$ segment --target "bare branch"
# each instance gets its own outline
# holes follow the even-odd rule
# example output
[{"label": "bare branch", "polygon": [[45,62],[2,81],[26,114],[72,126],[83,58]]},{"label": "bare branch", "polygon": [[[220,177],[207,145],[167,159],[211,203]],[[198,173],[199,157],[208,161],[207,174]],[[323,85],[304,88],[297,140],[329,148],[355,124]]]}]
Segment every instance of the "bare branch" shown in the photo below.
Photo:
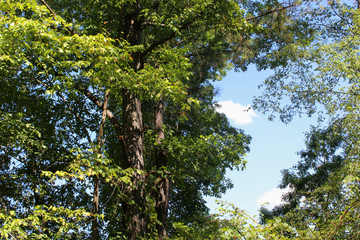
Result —
[{"label": "bare branch", "polygon": [[99,148],[99,150],[102,146],[104,142],[103,138],[104,132],[104,126],[106,121],[107,113],[108,110],[107,107],[109,99],[109,90],[106,90],[105,93],[104,101],[103,106],[103,110],[101,122],[99,128],[98,135],[97,144]]},{"label": "bare branch", "polygon": [[142,25],[155,26],[160,26],[165,27],[166,25],[165,24],[150,22],[143,22]]},{"label": "bare branch", "polygon": [[55,18],[56,14],[50,7],[46,2],[45,0],[40,0],[48,9]]},{"label": "bare branch", "polygon": [[[84,93],[86,97],[96,105],[99,109],[103,110],[104,106],[104,104],[100,101],[87,89],[79,85],[75,85],[75,88]],[[120,124],[117,120],[113,113],[110,110],[106,109],[106,116],[109,117],[109,118],[111,122],[114,126],[119,136],[120,136],[124,133],[122,133],[122,128]]]}]

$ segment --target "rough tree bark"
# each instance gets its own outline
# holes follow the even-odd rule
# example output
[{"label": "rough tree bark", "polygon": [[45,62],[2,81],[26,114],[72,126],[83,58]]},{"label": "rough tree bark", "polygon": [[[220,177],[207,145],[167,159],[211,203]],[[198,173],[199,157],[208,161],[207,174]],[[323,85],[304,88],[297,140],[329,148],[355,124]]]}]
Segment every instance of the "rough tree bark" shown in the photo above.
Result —
[{"label": "rough tree bark", "polygon": [[[98,176],[94,176],[93,181],[94,187],[92,208],[92,212],[94,215],[98,213],[99,209],[98,207],[99,205],[99,190],[100,180]],[[97,217],[93,216],[91,220],[92,221],[91,230],[91,240],[96,240],[100,238],[100,236],[99,225]]]},{"label": "rough tree bark", "polygon": [[[154,184],[155,192],[155,209],[157,213],[157,218],[159,222],[157,225],[158,236],[160,240],[167,238],[167,228],[166,223],[168,210],[169,200],[169,180],[164,173],[160,173],[156,180]],[[157,147],[155,151],[155,159],[157,171],[162,171],[167,165],[167,160],[165,150],[161,146],[162,141],[165,139],[164,132],[162,127],[164,123],[164,106],[162,101],[160,101],[155,103],[155,132],[157,136]]]},{"label": "rough tree bark", "polygon": [[[126,194],[128,198],[128,202],[123,204],[123,209],[124,213],[122,225],[127,228],[124,230],[128,239],[136,239],[144,236],[146,229],[146,222],[144,210],[146,209],[143,185],[145,177],[144,172],[143,133],[143,119],[141,105],[141,101],[137,95],[127,89],[123,89],[122,96],[123,126],[123,139],[125,147],[124,162],[126,165],[134,170],[131,181],[132,181],[132,186],[128,186],[126,190]],[[122,7],[120,14],[121,28],[119,32],[129,43],[129,44],[134,46],[143,43],[141,38],[142,32],[141,23],[138,16],[139,16],[140,2],[134,4],[132,14],[126,14],[126,9]],[[143,66],[141,57],[139,52],[135,52],[132,56],[133,60],[133,69],[136,74]]]},{"label": "rough tree bark", "polygon": [[[104,101],[103,106],[103,110],[102,117],[99,128],[97,142],[97,146],[95,146],[94,153],[97,154],[101,152],[101,149],[104,143],[103,137],[104,135],[104,127],[107,115],[107,107],[109,99],[109,91],[108,89],[105,93]],[[93,207],[92,212],[94,215],[98,214],[99,210],[99,194],[100,180],[98,176],[97,175],[93,177],[94,190],[93,193],[93,204],[92,202]],[[94,216],[92,219],[91,234],[91,238],[92,240],[96,240],[100,239],[100,234],[99,225],[97,217]]]},{"label": "rough tree bark", "polygon": [[132,177],[132,186],[127,187],[127,191],[129,202],[124,207],[125,221],[128,221],[127,232],[129,239],[135,239],[144,235],[146,223],[145,222],[145,216],[143,210],[145,209],[144,198],[144,191],[143,187],[144,177],[143,170],[144,172],[143,142],[143,135],[142,133],[143,125],[140,99],[135,95],[124,89],[123,92],[123,118],[124,139],[126,150],[125,156],[129,165],[134,171]]}]

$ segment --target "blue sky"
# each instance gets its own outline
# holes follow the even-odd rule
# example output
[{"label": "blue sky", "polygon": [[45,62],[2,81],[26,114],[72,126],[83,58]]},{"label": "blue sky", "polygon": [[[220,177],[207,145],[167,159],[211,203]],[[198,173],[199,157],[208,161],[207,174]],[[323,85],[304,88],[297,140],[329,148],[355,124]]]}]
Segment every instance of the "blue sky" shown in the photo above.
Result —
[{"label": "blue sky", "polygon": [[[309,130],[311,125],[316,125],[316,119],[307,117],[295,118],[293,121],[286,125],[277,119],[273,121],[268,121],[267,116],[255,111],[251,110],[247,112],[243,110],[250,106],[254,96],[259,95],[262,91],[257,87],[272,72],[268,71],[258,72],[255,67],[250,67],[247,72],[229,72],[227,76],[221,81],[214,83],[219,92],[216,99],[222,107],[219,111],[225,113],[233,126],[244,129],[246,133],[252,135],[252,141],[250,145],[250,153],[247,154],[246,159],[248,163],[244,171],[228,171],[227,176],[234,182],[234,187],[220,199],[232,203],[252,216],[256,215],[261,203],[269,202],[272,206],[281,201],[281,192],[277,188],[281,180],[281,170],[291,167],[299,161],[299,157],[296,153],[304,148],[305,133]],[[214,198],[206,198],[211,211],[214,212],[217,206],[215,202]]]}]

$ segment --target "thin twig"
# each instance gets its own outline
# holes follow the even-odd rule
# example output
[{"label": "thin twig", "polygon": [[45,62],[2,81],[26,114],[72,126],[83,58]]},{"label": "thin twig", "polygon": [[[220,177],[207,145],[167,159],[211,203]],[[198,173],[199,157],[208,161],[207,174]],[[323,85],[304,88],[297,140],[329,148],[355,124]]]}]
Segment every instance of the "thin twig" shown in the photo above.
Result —
[{"label": "thin twig", "polygon": [[255,19],[263,17],[273,13],[276,12],[287,9],[288,8],[292,7],[296,5],[296,3],[293,3],[289,5],[284,7],[278,8],[276,8],[272,10],[266,12],[252,17],[246,18],[246,21],[250,21]]},{"label": "thin twig", "polygon": [[[92,145],[92,141],[89,133],[82,119],[73,109],[63,95],[57,91],[56,90],[56,95],[60,97],[66,105],[67,107],[73,115],[77,118],[83,129],[86,135],[90,145]],[[35,79],[36,81],[47,88],[48,88],[52,87],[48,85],[49,84],[44,83],[36,78]]]},{"label": "thin twig", "polygon": [[[90,145],[92,143],[90,135],[80,116],[72,109],[69,103],[68,103],[63,95],[57,91],[56,90],[56,94],[64,101],[71,113],[73,113],[76,117],[80,123],[88,139]],[[43,69],[48,77],[51,76],[41,62],[40,57],[35,54],[30,46],[29,46],[24,42],[20,41],[20,40],[17,36],[13,35],[16,38],[31,52],[32,52],[34,56],[35,56],[39,66]],[[47,84],[41,81],[35,77],[34,79],[39,83],[47,88],[52,87]]]},{"label": "thin twig", "polygon": [[[344,218],[349,211],[350,209],[359,204],[359,202],[355,201],[346,209],[345,210],[343,214],[339,219],[339,222],[336,226],[335,224],[335,228],[327,234],[326,239],[330,239],[329,238],[331,235],[332,234],[336,231],[337,231],[340,226],[341,226],[343,218]],[[333,239],[332,237],[331,239]]]},{"label": "thin twig", "polygon": [[[84,93],[86,97],[96,105],[99,109],[103,110],[103,107],[104,103],[102,103],[95,95],[87,89],[77,84],[75,84],[75,88],[80,91]],[[109,119],[114,126],[116,130],[119,137],[123,135],[122,130],[121,124],[118,121],[114,115],[110,110],[106,109],[106,114]]]},{"label": "thin twig", "polygon": [[[52,9],[46,2],[45,0],[40,0],[46,7],[50,12],[53,16],[55,19],[57,15]],[[66,27],[70,32],[72,35],[75,35],[76,33],[74,30],[69,27]]]}]

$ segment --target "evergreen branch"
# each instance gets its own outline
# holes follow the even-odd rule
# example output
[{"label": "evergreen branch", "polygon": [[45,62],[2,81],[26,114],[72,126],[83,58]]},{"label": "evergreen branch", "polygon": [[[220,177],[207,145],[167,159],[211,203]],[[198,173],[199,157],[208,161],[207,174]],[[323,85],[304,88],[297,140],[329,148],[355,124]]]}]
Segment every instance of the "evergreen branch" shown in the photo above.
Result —
[{"label": "evergreen branch", "polygon": [[271,14],[275,12],[281,11],[292,7],[296,5],[296,2],[293,3],[287,6],[283,6],[279,8],[276,8],[272,10],[262,13],[256,16],[251,16],[253,17],[246,18],[246,21],[249,21],[257,19]]},{"label": "evergreen branch", "polygon": [[[174,30],[171,34],[157,41],[155,41],[146,49],[142,52],[141,57],[142,58],[146,56],[146,55],[157,47],[172,39],[176,36],[176,32]],[[296,2],[293,3],[287,6],[283,6],[279,8],[276,8],[272,10],[266,12],[259,15],[244,19],[247,21],[249,21],[257,19],[271,14],[275,12],[281,11],[292,7],[296,5]],[[178,30],[180,32],[188,27],[196,21],[196,18],[189,20],[182,25]],[[204,11],[203,11],[197,16],[199,17],[203,15]]]},{"label": "evergreen branch", "polygon": [[[157,47],[172,39],[176,36],[176,32],[174,30],[171,34],[157,41],[155,41],[141,54],[141,58],[144,58],[146,55]],[[180,32],[187,28],[197,20],[197,17],[201,17],[204,13],[204,10],[192,19],[190,21],[190,19],[184,23],[183,24],[183,25],[178,28],[178,32]],[[207,8],[212,5],[210,4],[205,7],[206,8]]]},{"label": "evergreen branch", "polygon": [[[144,57],[153,50],[157,47],[161,45],[170,40],[176,36],[176,32],[174,32],[169,35],[165,37],[164,38],[154,42],[144,51],[142,52],[141,57],[142,58]],[[181,26],[178,30],[181,31],[185,29],[191,25],[191,24],[195,22],[195,20],[191,20],[193,21],[188,21]]]}]

